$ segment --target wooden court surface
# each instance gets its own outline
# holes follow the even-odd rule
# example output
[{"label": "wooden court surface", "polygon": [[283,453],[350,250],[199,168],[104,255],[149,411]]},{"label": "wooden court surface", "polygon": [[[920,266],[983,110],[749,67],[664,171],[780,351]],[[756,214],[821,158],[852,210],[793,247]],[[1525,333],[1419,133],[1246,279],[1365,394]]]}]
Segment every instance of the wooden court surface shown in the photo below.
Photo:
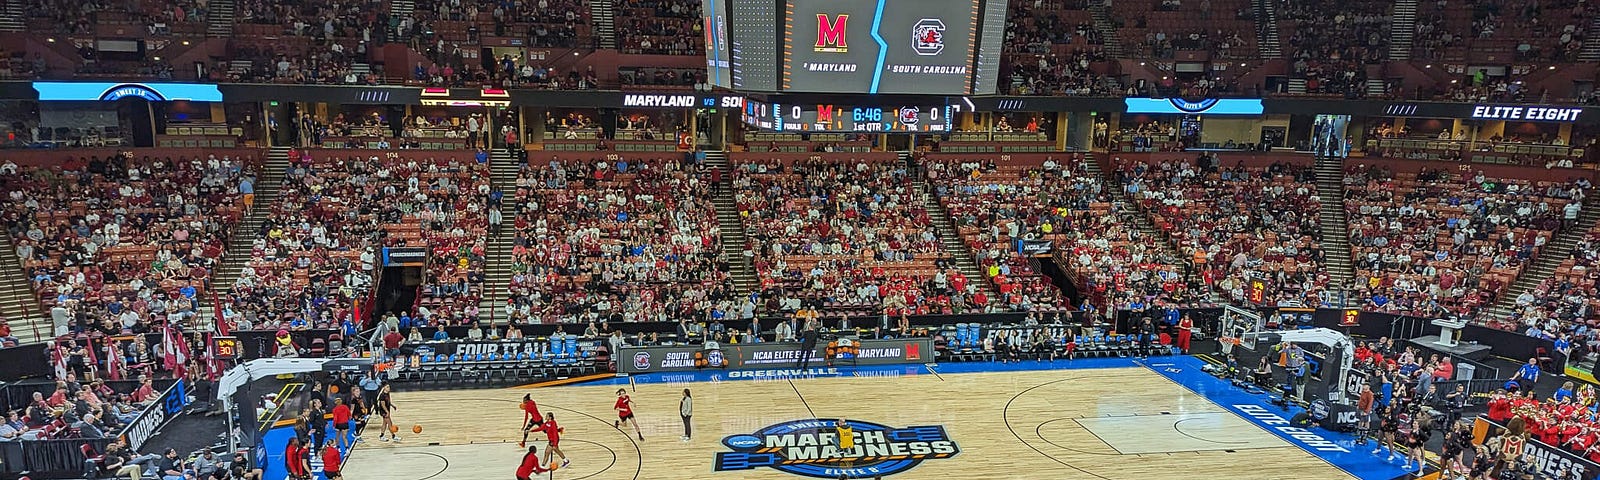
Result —
[{"label": "wooden court surface", "polygon": [[[612,428],[616,385],[397,393],[395,420],[402,430],[402,443],[375,442],[375,426],[346,463],[347,478],[401,480],[510,479],[525,449],[518,448],[521,396],[531,393],[543,411],[553,411],[566,431],[561,444],[573,463],[547,479],[793,479],[802,477],[768,468],[739,471],[712,471],[716,453],[730,450],[721,443],[724,436],[749,434],[769,425],[802,419],[842,417],[897,427],[941,425],[961,450],[954,458],[925,460],[913,469],[887,478],[1163,479],[1174,478],[1282,479],[1293,478],[1337,479],[1353,477],[1161,376],[1142,368],[1119,368],[889,377],[861,377],[637,385],[632,394],[645,440],[641,442]],[[687,386],[695,397],[694,436],[691,442],[680,441],[679,399]],[[529,440],[544,450],[543,434],[535,433]],[[414,423],[425,427],[421,435],[406,435]]]}]

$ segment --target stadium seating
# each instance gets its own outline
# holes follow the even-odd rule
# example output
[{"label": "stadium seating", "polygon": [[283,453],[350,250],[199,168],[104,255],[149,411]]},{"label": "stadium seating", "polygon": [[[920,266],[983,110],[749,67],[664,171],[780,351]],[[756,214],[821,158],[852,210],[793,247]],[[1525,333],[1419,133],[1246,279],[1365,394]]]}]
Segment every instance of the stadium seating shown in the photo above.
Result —
[{"label": "stadium seating", "polygon": [[621,52],[627,54],[701,55],[705,53],[703,26],[701,19],[701,3],[690,0],[620,0],[615,2],[617,23],[617,43]]},{"label": "stadium seating", "polygon": [[206,297],[206,282],[245,208],[238,190],[241,178],[252,175],[258,161],[252,156],[233,157],[228,154],[207,154],[199,149],[191,156],[131,159],[120,155],[107,158],[78,158],[47,167],[25,167],[12,174],[0,174],[5,201],[0,214],[13,238],[24,269],[47,308],[60,306],[70,313],[118,321],[112,332],[155,324],[192,318],[197,302]]},{"label": "stadium seating", "polygon": [[806,159],[748,160],[734,167],[735,197],[748,237],[747,255],[753,259],[763,290],[775,296],[797,297],[821,307],[824,312],[860,316],[902,311],[947,313],[959,308],[976,309],[969,296],[975,289],[951,264],[910,181],[904,164],[883,157],[855,158],[816,155]]},{"label": "stadium seating", "polygon": [[732,308],[727,266],[719,258],[721,251],[718,225],[707,185],[698,166],[673,159],[624,160],[620,155],[534,160],[518,174],[515,217],[516,241],[512,254],[512,316],[514,322],[551,323],[559,321],[661,321],[688,318],[701,319],[710,311],[730,312]]},{"label": "stadium seating", "polygon": [[1263,167],[1217,165],[1215,157],[1202,156],[1200,165],[1186,161],[1151,164],[1123,161],[1117,165],[1118,180],[1150,216],[1155,226],[1175,241],[1184,257],[1191,259],[1194,274],[1235,302],[1245,302],[1250,280],[1263,280],[1268,287],[1262,303],[1313,307],[1319,305],[1318,293],[1328,282],[1320,255],[1318,214],[1320,203],[1308,167],[1281,163]]},{"label": "stadium seating", "polygon": [[1381,311],[1425,315],[1472,315],[1494,300],[1559,228],[1564,206],[1582,190],[1569,183],[1486,178],[1483,174],[1425,169],[1419,172],[1398,172],[1379,167],[1351,166],[1344,180],[1347,192],[1345,205],[1350,224],[1351,249],[1367,308]]},{"label": "stadium seating", "polygon": [[1192,299],[1177,259],[1159,258],[1156,238],[1140,235],[1132,226],[1135,212],[1116,205],[1103,181],[1090,173],[1081,154],[1060,161],[1049,159],[1036,164],[959,159],[929,166],[934,188],[966,240],[989,271],[1012,269],[1012,278],[1001,283],[1014,281],[1025,292],[1035,292],[1045,299],[1036,303],[1047,309],[1063,307],[1059,293],[1044,276],[1019,268],[1027,263],[1014,249],[1015,240],[1029,236],[1052,240],[1065,269],[1073,276],[1081,293],[1097,306],[1121,308],[1136,304],[1145,305],[1156,299],[1186,303]]}]

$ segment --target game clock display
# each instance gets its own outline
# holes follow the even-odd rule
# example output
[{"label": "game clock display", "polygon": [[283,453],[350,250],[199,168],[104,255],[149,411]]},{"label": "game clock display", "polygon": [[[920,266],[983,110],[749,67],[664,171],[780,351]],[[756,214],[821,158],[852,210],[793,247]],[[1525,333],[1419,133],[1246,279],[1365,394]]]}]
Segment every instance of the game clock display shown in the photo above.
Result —
[{"label": "game clock display", "polygon": [[939,133],[948,132],[951,125],[949,119],[955,107],[946,104],[890,107],[882,106],[849,106],[822,104],[792,105],[747,101],[742,116],[745,123],[763,130],[782,132],[789,132],[926,133]]}]

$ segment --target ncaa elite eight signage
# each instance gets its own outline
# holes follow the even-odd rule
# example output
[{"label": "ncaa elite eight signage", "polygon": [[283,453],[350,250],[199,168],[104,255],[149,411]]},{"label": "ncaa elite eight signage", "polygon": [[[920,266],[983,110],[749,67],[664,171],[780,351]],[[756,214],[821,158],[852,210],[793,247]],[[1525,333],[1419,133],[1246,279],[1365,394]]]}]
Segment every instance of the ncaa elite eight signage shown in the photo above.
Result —
[{"label": "ncaa elite eight signage", "polygon": [[834,419],[807,419],[787,422],[766,427],[748,435],[734,435],[723,438],[723,444],[732,451],[718,453],[714,465],[714,471],[741,471],[768,468],[796,475],[823,479],[850,478],[871,478],[898,474],[911,470],[925,460],[948,459],[960,453],[959,447],[946,433],[943,426],[916,426],[900,429],[874,423],[852,420],[844,421],[853,431],[851,448],[841,450]]}]

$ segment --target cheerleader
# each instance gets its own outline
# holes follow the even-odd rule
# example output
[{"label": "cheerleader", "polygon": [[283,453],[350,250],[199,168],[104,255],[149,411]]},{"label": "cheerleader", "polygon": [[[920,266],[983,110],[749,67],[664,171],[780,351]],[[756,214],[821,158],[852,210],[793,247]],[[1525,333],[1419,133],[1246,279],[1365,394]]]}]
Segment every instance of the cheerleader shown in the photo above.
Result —
[{"label": "cheerleader", "polygon": [[1396,456],[1392,446],[1396,433],[1399,429],[1398,408],[1390,407],[1385,409],[1381,416],[1381,421],[1378,433],[1378,442],[1371,454],[1376,456],[1381,450],[1387,450],[1388,454],[1385,462],[1392,462]]},{"label": "cheerleader", "polygon": [[1431,435],[1429,421],[1425,416],[1420,415],[1412,421],[1409,433],[1406,437],[1405,445],[1407,449],[1403,469],[1411,471],[1411,461],[1415,460],[1417,473],[1419,477],[1426,466],[1425,446]]},{"label": "cheerleader", "polygon": [[1440,478],[1452,478],[1451,474],[1461,474],[1466,473],[1466,467],[1462,462],[1465,450],[1472,448],[1470,427],[1464,423],[1454,424],[1454,429],[1447,432],[1445,439],[1441,446],[1440,464],[1443,471]]}]

